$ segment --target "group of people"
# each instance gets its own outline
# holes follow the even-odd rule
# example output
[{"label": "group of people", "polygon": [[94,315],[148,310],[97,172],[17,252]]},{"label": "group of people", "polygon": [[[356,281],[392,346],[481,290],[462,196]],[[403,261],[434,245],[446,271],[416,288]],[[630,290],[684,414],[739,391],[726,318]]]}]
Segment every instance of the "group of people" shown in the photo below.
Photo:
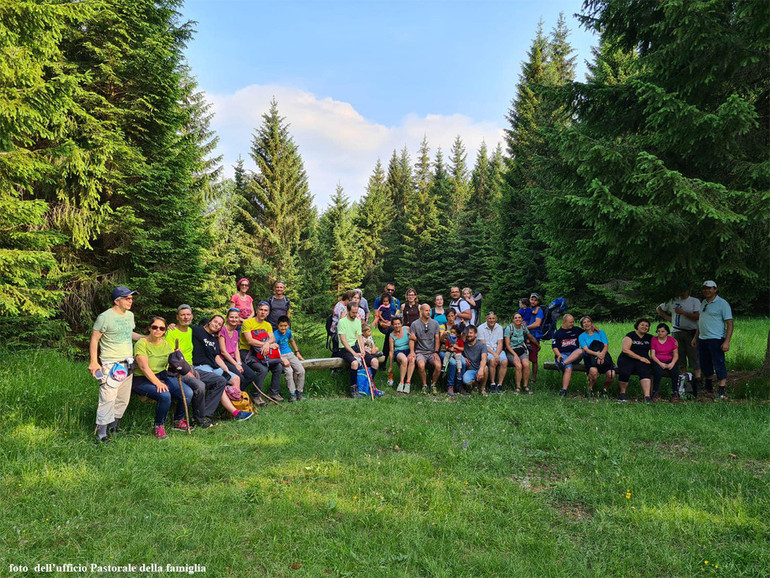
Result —
[{"label": "group of people", "polygon": [[[97,442],[105,442],[118,428],[132,393],[156,400],[154,436],[166,439],[165,423],[173,400],[178,400],[172,422],[175,430],[189,431],[193,425],[206,429],[215,424],[214,415],[220,406],[236,420],[247,420],[253,415],[242,402],[248,385],[253,385],[255,406],[266,405],[265,397],[281,402],[281,375],[285,376],[290,402],[303,400],[305,377],[304,361],[290,328],[290,303],[283,280],[275,282],[272,296],[254,306],[247,279],[240,279],[226,315],[216,315],[195,326],[191,305],[179,304],[174,324],[159,316],[152,317],[145,334],[137,333],[132,308],[135,292],[121,285],[112,291],[112,307],[98,316],[91,335],[89,372],[100,382],[96,422]],[[441,294],[435,296],[433,306],[418,302],[417,291],[408,289],[403,304],[395,295],[395,285],[389,282],[371,308],[360,289],[344,292],[334,308],[329,328],[333,338],[333,355],[347,361],[350,371],[350,395],[358,398],[358,369],[365,366],[373,380],[385,355],[389,382],[399,394],[410,395],[416,369],[421,392],[436,395],[442,375],[446,376],[447,395],[470,394],[475,388],[483,395],[502,393],[507,370],[513,366],[515,393],[532,394],[531,385],[536,379],[545,317],[539,293],[520,300],[520,307],[506,327],[500,325],[495,311],[488,311],[481,323],[481,294],[452,286],[447,307]],[[716,282],[707,281],[702,284],[703,301],[692,297],[686,285],[675,299],[658,305],[657,312],[670,324],[660,323],[653,338],[650,319],[639,319],[623,340],[617,364],[613,363],[606,334],[584,315],[576,327],[573,315],[565,314],[550,343],[557,366],[563,372],[561,396],[566,396],[575,364],[584,363],[591,395],[601,374],[605,379],[599,395],[605,395],[617,375],[621,402],[625,401],[630,375],[638,376],[646,401],[650,402],[659,396],[661,380],[666,376],[672,380],[672,401],[677,401],[679,377],[690,368],[692,372],[692,393],[696,396],[701,385],[712,394],[714,373],[718,380],[718,395],[724,398],[727,373],[725,362],[733,331],[732,313],[728,302],[719,297]],[[371,334],[374,326],[385,336],[384,348],[380,353]],[[268,393],[262,389],[268,373],[272,374]],[[192,409],[192,421],[187,417],[187,406]]]},{"label": "group of people", "polygon": [[[112,306],[97,317],[91,334],[89,371],[99,382],[99,399],[96,417],[97,443],[109,441],[111,433],[115,432],[133,394],[154,400],[156,404],[153,432],[157,439],[166,439],[165,423],[173,400],[178,400],[172,422],[174,430],[189,431],[194,426],[206,429],[215,425],[214,415],[220,406],[236,420],[248,420],[253,414],[243,394],[249,385],[254,386],[254,405],[265,406],[264,396],[278,402],[283,401],[280,392],[280,377],[285,374],[291,402],[303,400],[305,373],[300,352],[290,328],[290,300],[285,295],[285,284],[281,281],[275,282],[273,295],[253,308],[253,299],[248,295],[249,281],[241,278],[226,315],[217,314],[197,325],[193,325],[194,314],[191,305],[182,304],[177,307],[175,323],[168,324],[164,317],[153,316],[145,334],[137,333],[132,309],[135,292],[121,285],[112,291]],[[267,373],[272,373],[269,393],[262,392]],[[193,413],[190,421],[188,406]]]},{"label": "group of people", "polygon": [[[383,352],[386,359],[389,385],[395,385],[397,393],[410,394],[416,368],[421,392],[437,395],[441,376],[446,375],[447,395],[468,394],[476,388],[483,395],[501,393],[509,366],[514,368],[515,393],[532,393],[530,387],[537,377],[539,351],[545,317],[539,293],[519,300],[520,307],[506,327],[501,326],[494,311],[487,311],[484,323],[479,324],[481,295],[468,288],[451,287],[449,305],[445,308],[443,294],[435,295],[433,307],[426,303],[419,304],[416,290],[408,288],[403,304],[395,295],[395,285],[389,282],[371,310],[359,289],[343,292],[333,312],[330,327],[336,338],[333,355],[346,359],[350,366],[350,394],[358,397],[357,369],[365,363],[375,374],[380,365],[378,351],[366,345],[374,325],[385,337]],[[626,392],[631,374],[638,376],[647,403],[659,398],[662,378],[669,377],[672,385],[671,401],[678,401],[680,376],[693,375],[687,381],[692,394],[697,396],[701,383],[707,393],[713,394],[713,375],[718,379],[718,395],[724,399],[727,374],[725,359],[733,333],[732,313],[729,304],[719,296],[716,283],[710,280],[702,284],[703,301],[691,296],[689,285],[684,285],[677,297],[657,307],[657,312],[669,323],[658,323],[654,336],[650,336],[651,321],[643,317],[622,340],[622,349],[616,364],[611,357],[607,334],[596,326],[590,316],[583,316],[576,327],[574,315],[565,314],[551,341],[556,366],[563,373],[560,396],[566,396],[575,364],[582,363],[587,374],[589,396],[600,376],[604,376],[603,388],[597,393],[604,397],[617,375],[621,402],[627,401]],[[398,380],[392,379],[397,367]]]}]

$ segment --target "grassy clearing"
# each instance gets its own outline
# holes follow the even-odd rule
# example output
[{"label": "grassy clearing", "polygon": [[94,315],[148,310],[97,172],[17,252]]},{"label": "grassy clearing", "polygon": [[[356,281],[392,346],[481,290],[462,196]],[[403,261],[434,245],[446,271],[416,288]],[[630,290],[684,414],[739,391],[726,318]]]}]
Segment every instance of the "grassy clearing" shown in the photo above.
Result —
[{"label": "grassy clearing", "polygon": [[173,431],[164,443],[150,437],[152,407],[133,402],[126,416],[125,429],[111,446],[91,446],[96,389],[83,363],[69,361],[51,351],[35,355],[5,354],[0,372],[0,489],[2,493],[0,574],[8,574],[9,564],[65,563],[205,565],[212,576],[403,576],[422,575],[455,576],[695,575],[709,571],[727,576],[762,576],[770,565],[770,431],[767,406],[757,402],[660,404],[588,402],[578,397],[559,402],[545,379],[535,395],[461,399],[386,396],[376,402],[331,397],[333,390],[345,391],[345,376],[330,377],[324,371],[311,374],[309,391],[325,395],[283,408],[269,408],[245,423],[226,422],[191,436]]}]

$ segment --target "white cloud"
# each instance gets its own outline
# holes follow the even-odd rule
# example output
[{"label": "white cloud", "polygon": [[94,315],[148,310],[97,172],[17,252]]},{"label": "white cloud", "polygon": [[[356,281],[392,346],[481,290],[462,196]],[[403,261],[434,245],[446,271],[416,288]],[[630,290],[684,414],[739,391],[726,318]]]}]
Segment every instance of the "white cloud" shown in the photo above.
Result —
[{"label": "white cloud", "polygon": [[503,138],[503,129],[491,122],[477,122],[464,115],[429,115],[422,117],[412,114],[406,115],[398,125],[386,126],[365,118],[349,103],[328,98],[321,98],[300,89],[277,85],[252,85],[227,95],[207,94],[214,113],[212,127],[220,137],[218,153],[224,156],[225,174],[232,177],[232,167],[240,153],[244,158],[246,167],[253,170],[255,165],[248,155],[253,131],[260,125],[273,97],[277,100],[280,113],[290,125],[290,132],[298,146],[308,174],[311,192],[319,209],[325,208],[339,181],[351,201],[364,195],[366,183],[379,157],[386,168],[393,150],[407,147],[413,160],[424,135],[428,138],[432,159],[438,146],[442,148],[446,160],[456,135],[460,135],[467,150],[469,171],[483,139],[492,150]]}]

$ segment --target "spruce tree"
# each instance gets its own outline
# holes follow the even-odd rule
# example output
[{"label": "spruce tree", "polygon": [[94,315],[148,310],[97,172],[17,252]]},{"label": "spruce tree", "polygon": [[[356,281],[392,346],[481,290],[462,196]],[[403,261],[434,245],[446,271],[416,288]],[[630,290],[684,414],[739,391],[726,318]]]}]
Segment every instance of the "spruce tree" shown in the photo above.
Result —
[{"label": "spruce tree", "polygon": [[[257,171],[248,183],[246,198],[246,211],[251,222],[247,225],[247,229],[254,232],[261,256],[273,269],[276,276],[289,278],[296,268],[292,262],[298,252],[307,248],[307,233],[312,214],[312,196],[309,191],[307,177],[299,151],[291,136],[285,119],[279,114],[277,102],[274,98],[267,113],[262,115],[263,122],[253,135],[250,155],[256,164]],[[290,287],[295,279],[287,279]]]},{"label": "spruce tree", "polygon": [[385,171],[379,158],[367,184],[366,192],[354,216],[354,224],[359,234],[362,260],[363,286],[369,294],[380,291],[383,281],[382,266],[386,251],[385,241],[386,235],[392,228],[394,209],[387,191]]},{"label": "spruce tree", "polygon": [[321,241],[324,245],[329,256],[329,274],[330,288],[334,295],[338,295],[344,291],[358,287],[362,278],[362,252],[360,248],[362,241],[354,225],[351,208],[342,186],[338,184],[329,207],[324,213],[321,219]]}]

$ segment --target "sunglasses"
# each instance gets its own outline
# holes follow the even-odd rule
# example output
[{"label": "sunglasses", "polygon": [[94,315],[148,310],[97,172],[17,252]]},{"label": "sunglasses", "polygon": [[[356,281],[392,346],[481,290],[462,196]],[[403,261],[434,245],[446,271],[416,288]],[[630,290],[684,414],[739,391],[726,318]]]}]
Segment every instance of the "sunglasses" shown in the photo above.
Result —
[{"label": "sunglasses", "polygon": [[386,289],[386,292],[391,293],[392,293],[396,290],[395,289],[391,289],[390,288]]},{"label": "sunglasses", "polygon": [[134,298],[133,296],[124,296],[126,297],[122,297],[122,299],[128,300],[133,302]]},{"label": "sunglasses", "polygon": [[150,328],[152,330],[161,331],[165,331],[167,327],[163,326],[152,325]]}]

